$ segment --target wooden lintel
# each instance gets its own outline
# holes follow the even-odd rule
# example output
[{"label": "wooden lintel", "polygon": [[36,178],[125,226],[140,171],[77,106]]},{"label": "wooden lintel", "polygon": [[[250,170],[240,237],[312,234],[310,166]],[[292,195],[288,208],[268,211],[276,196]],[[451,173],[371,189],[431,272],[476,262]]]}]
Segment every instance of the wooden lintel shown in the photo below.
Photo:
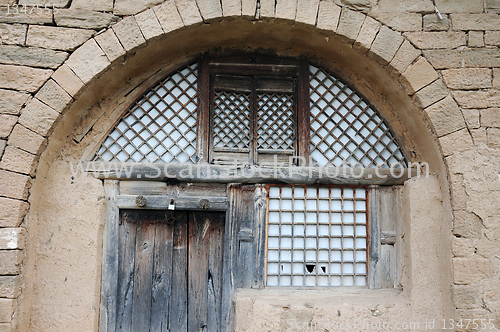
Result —
[{"label": "wooden lintel", "polygon": [[100,179],[134,180],[138,179],[143,180],[175,182],[242,183],[248,184],[263,183],[322,185],[400,185],[410,178],[419,175],[418,168],[365,168],[333,167],[307,167],[290,165],[276,168],[265,166],[254,166],[248,165],[236,167],[233,165],[193,164],[174,164],[170,163],[160,164],[105,162],[85,162],[76,170],[89,173]]},{"label": "wooden lintel", "polygon": [[210,193],[207,193],[207,196],[201,197],[185,196],[163,195],[149,195],[143,196],[147,202],[145,206],[138,207],[136,203],[137,195],[119,195],[116,200],[117,207],[121,209],[135,209],[168,210],[184,210],[207,211],[226,211],[228,208],[228,201],[226,197],[209,197]]}]

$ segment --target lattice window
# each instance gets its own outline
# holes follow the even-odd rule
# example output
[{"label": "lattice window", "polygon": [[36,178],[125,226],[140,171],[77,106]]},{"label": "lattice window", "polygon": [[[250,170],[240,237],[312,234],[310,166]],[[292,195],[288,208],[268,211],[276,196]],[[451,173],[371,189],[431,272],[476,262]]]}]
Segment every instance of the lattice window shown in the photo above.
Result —
[{"label": "lattice window", "polygon": [[197,108],[198,98],[197,89],[198,65],[195,63],[172,75],[150,90],[137,102],[131,108],[103,142],[94,159],[98,161],[144,162],[160,162],[195,163],[196,142]]},{"label": "lattice window", "polygon": [[310,129],[311,143],[310,148],[313,159],[322,166],[354,166],[360,164],[365,167],[389,167],[393,165],[397,167],[406,167],[406,161],[393,135],[380,117],[360,96],[339,80],[325,71],[310,65]]},{"label": "lattice window", "polygon": [[257,148],[263,150],[283,150],[294,151],[294,115],[293,94],[258,94],[258,127]]},{"label": "lattice window", "polygon": [[214,107],[214,120],[213,137],[214,147],[230,149],[241,148],[248,149],[250,144],[250,94],[242,93],[219,92],[215,90]]},{"label": "lattice window", "polygon": [[312,187],[296,186],[269,186],[268,194],[267,286],[365,286],[367,282],[367,196],[365,188]]}]

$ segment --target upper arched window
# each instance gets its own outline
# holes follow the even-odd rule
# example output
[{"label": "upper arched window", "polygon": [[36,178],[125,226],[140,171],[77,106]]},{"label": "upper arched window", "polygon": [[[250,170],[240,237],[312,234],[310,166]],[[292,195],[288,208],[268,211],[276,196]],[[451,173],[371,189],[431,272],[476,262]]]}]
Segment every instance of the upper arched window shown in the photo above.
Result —
[{"label": "upper arched window", "polygon": [[207,162],[223,164],[236,162],[240,163],[261,164],[290,161],[304,165],[366,167],[406,167],[406,160],[393,134],[376,110],[352,88],[325,69],[313,65],[304,60],[246,56],[209,59],[205,56],[200,60],[177,71],[152,88],[133,104],[104,140],[93,160],[102,161],[169,163],[190,163]]}]

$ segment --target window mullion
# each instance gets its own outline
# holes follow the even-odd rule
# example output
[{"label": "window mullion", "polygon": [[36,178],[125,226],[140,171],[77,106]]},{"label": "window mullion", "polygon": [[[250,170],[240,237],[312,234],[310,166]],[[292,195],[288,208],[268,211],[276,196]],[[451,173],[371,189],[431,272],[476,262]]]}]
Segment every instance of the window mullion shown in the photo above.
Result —
[{"label": "window mullion", "polygon": [[309,166],[310,146],[310,117],[309,110],[310,112],[309,101],[309,65],[307,59],[300,59],[297,95],[297,133],[296,137],[297,141],[297,156],[305,158],[305,162],[299,160],[299,166]]}]

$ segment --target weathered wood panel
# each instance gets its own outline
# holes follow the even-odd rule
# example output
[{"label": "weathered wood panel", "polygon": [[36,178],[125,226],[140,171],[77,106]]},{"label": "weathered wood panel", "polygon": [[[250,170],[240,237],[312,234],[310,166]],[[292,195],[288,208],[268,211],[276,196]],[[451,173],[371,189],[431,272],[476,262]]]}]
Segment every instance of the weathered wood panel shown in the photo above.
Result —
[{"label": "weathered wood panel", "polygon": [[[226,197],[206,197],[176,196],[164,196],[157,195],[153,196],[143,196],[146,200],[146,206],[142,207],[143,210],[168,210],[172,202],[175,210],[194,210],[217,211],[223,211],[227,210],[228,202]],[[127,209],[136,208],[138,209],[136,202],[137,195],[121,195],[117,197],[117,204],[119,208]]]},{"label": "weathered wood panel", "polygon": [[169,331],[176,332],[187,331],[188,329],[188,271],[188,228],[187,213],[178,213],[179,218],[174,223],[173,250],[172,258],[174,263],[172,270],[172,288],[169,312]]},{"label": "weathered wood panel", "polygon": [[224,236],[225,214],[221,213],[211,213],[212,227],[208,252],[209,252],[209,258],[208,267],[209,271],[208,278],[208,318],[207,323],[208,331],[223,331],[223,326],[221,322],[222,314],[222,298],[223,276],[225,271],[223,270],[224,264],[223,260],[224,254]]}]

